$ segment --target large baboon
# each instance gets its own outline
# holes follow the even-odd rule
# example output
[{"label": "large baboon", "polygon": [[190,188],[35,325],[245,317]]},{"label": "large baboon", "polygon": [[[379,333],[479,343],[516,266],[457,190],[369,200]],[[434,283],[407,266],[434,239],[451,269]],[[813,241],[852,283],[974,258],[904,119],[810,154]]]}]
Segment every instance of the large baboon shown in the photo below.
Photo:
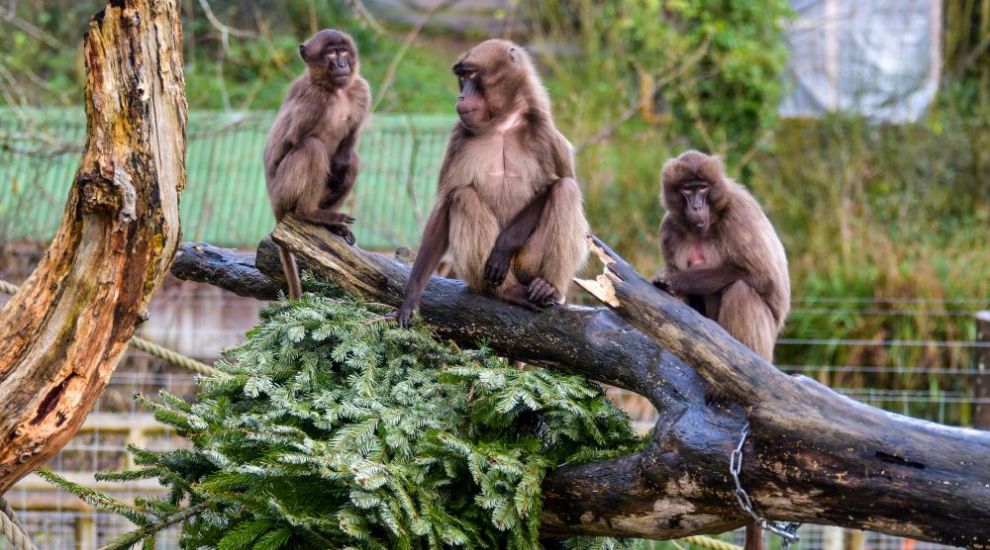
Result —
[{"label": "large baboon", "polygon": [[581,191],[574,177],[573,148],[554,126],[548,97],[528,54],[521,47],[504,40],[488,40],[465,52],[453,67],[461,89],[456,108],[459,119],[451,135],[439,179],[437,200],[425,228],[404,301],[397,315],[402,326],[407,324],[430,277],[444,253],[450,249],[454,270],[474,291],[488,293],[524,307],[541,308],[562,301],[571,278],[583,264],[587,255],[585,238],[589,230],[583,212]]}]

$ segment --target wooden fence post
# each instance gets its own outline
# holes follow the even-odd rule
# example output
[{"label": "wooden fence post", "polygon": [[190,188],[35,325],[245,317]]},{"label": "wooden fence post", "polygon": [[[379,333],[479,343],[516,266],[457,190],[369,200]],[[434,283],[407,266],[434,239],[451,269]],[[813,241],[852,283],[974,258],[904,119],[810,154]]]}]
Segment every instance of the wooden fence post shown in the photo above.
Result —
[{"label": "wooden fence post", "polygon": [[973,421],[973,427],[984,430],[990,430],[990,311],[984,311],[976,313],[976,338],[978,345],[975,350],[975,363],[977,371],[974,383],[974,399],[975,403]]}]

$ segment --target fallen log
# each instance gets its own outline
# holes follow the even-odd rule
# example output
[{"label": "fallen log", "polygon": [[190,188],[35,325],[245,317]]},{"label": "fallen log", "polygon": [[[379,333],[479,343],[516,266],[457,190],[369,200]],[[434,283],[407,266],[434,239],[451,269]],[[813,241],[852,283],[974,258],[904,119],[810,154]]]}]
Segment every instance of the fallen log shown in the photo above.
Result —
[{"label": "fallen log", "polygon": [[186,181],[184,162],[186,113],[178,6],[175,1],[115,0],[91,19],[85,39],[87,142],[60,227],[41,262],[15,296],[0,308],[0,495],[21,477],[48,460],[75,434],[111,376],[137,325],[144,318],[150,298],[166,274],[179,239],[178,199]]},{"label": "fallen log", "polygon": [[[579,283],[609,307],[557,306],[535,313],[469,292],[462,282],[433,277],[423,296],[420,315],[441,336],[469,346],[482,341],[505,355],[556,370],[580,374],[639,393],[655,404],[660,416],[646,448],[624,458],[559,467],[544,480],[544,535],[608,535],[662,539],[730,530],[749,522],[733,495],[735,485],[729,471],[730,456],[748,423],[753,433],[744,442],[740,481],[760,514],[772,520],[831,524],[974,548],[990,547],[990,434],[911,419],[860,404],[806,378],[785,375],[728,336],[720,327],[653,287],[604,244],[594,240],[594,249],[607,268],[597,279]],[[275,228],[274,238],[347,293],[367,300],[399,306],[409,268],[383,255],[365,252],[324,230],[288,217]],[[703,403],[706,384],[714,384],[730,399],[710,407]],[[273,250],[267,244],[259,249],[256,264],[272,271]],[[218,265],[226,261],[221,252],[208,260]],[[227,279],[228,288],[239,286],[235,280]]]}]

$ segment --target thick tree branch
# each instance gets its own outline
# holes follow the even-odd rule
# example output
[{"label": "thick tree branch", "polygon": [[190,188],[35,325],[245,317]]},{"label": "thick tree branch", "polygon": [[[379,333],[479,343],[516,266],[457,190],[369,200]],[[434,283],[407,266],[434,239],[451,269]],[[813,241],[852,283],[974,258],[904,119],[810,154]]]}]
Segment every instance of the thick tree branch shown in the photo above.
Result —
[{"label": "thick tree branch", "polygon": [[[593,282],[579,281],[581,285],[636,327],[692,366],[721,391],[748,407],[760,468],[750,486],[762,513],[771,518],[852,526],[976,548],[990,548],[990,438],[990,433],[948,427],[886,412],[847,398],[806,377],[785,375],[733,339],[715,323],[699,317],[693,310],[654,288],[625,261],[595,237],[590,239],[593,250],[606,268]],[[802,498],[807,500],[803,507],[795,506]]]},{"label": "thick tree branch", "polygon": [[61,225],[42,261],[20,290],[0,311],[0,495],[21,477],[54,455],[75,433],[109,379],[153,293],[165,275],[179,240],[178,197],[185,183],[184,159],[186,113],[178,6],[174,0],[129,0],[112,2],[92,19],[85,39],[87,142]]},{"label": "thick tree branch", "polygon": [[[588,464],[566,465],[552,472],[545,481],[544,533],[548,536],[604,534],[662,539],[724,531],[747,523],[732,494],[728,458],[747,420],[754,430],[745,446],[742,479],[759,512],[773,519],[840,525],[977,548],[990,547],[990,434],[914,420],[859,404],[803,377],[788,377],[730,338],[723,330],[653,287],[619,257],[596,240],[597,253],[607,264],[607,273],[592,282],[581,282],[611,308],[562,306],[535,313],[470,293],[461,282],[433,277],[423,296],[421,315],[440,335],[471,346],[481,341],[508,356],[628,388],[651,399],[661,414],[649,445],[634,456]],[[384,256],[361,251],[321,228],[287,218],[277,227],[273,237],[346,292],[367,300],[399,305],[409,268]],[[261,246],[255,263],[265,271],[278,271],[273,248]],[[703,395],[707,383],[713,383],[732,399],[706,407]]]},{"label": "thick tree branch", "polygon": [[[541,312],[533,312],[473,293],[461,281],[433,277],[424,293],[420,309],[422,318],[440,335],[470,346],[482,341],[507,356],[580,374],[643,394],[663,409],[670,400],[680,399],[679,392],[696,392],[697,375],[688,367],[612,313],[604,309],[568,306],[553,307]],[[367,300],[397,306],[401,304],[410,268],[381,254],[371,253],[327,239],[324,229],[289,217],[277,226],[273,236],[275,240],[290,247],[311,269],[330,279],[347,293]],[[259,249],[257,263],[272,271],[276,268],[274,247],[264,246]],[[689,377],[678,387],[670,381],[684,379],[672,372],[667,376],[653,375],[658,364],[669,364]]]},{"label": "thick tree branch", "polygon": [[241,296],[255,298],[261,300],[276,300],[280,292],[287,295],[287,286],[284,280],[271,277],[259,271],[255,266],[255,253],[216,247],[205,243],[182,242],[171,267],[171,273],[179,279],[201,282],[229,290]]}]

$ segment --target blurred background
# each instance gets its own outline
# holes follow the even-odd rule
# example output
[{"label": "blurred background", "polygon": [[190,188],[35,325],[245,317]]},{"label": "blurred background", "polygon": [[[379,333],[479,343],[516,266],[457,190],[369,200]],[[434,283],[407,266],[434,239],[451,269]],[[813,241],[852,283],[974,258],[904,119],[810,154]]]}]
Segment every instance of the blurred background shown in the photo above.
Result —
[{"label": "blurred background", "polygon": [[[363,171],[349,205],[360,246],[381,251],[416,245],[433,197],[437,172],[450,128],[457,85],[449,70],[457,54],[483,38],[512,37],[533,52],[552,98],[557,125],[575,146],[588,214],[594,231],[648,277],[658,271],[659,171],[663,161],[691,147],[723,155],[730,174],[749,187],[774,223],[789,253],[794,300],[792,313],[777,349],[776,364],[788,372],[806,374],[857,399],[901,413],[954,425],[990,428],[990,358],[990,320],[978,331],[977,312],[990,306],[990,0],[333,0],[248,1],[182,0],[186,79],[190,110],[187,188],[181,205],[184,239],[250,249],[275,225],[265,195],[261,156],[267,131],[289,83],[304,70],[296,46],[321,27],[347,30],[359,42],[361,69],[374,95],[373,115],[360,145]],[[1,0],[0,19],[0,279],[19,284],[30,272],[58,224],[84,142],[82,36],[101,1]],[[130,352],[85,427],[50,466],[69,478],[94,485],[92,471],[126,466],[125,443],[167,447],[179,443],[131,401],[135,391],[155,394],[160,387],[187,397],[196,392],[192,374],[137,352]],[[200,285],[170,280],[159,292],[142,336],[206,362],[238,343],[263,304]],[[125,521],[92,512],[85,504],[30,475],[7,495],[42,548],[95,548],[128,527]],[[867,533],[807,527],[800,548],[933,548],[926,544]],[[643,430],[651,426],[652,407],[635,396],[613,393]],[[116,495],[141,494],[154,486],[113,486]],[[166,536],[158,545],[175,547]]]}]

